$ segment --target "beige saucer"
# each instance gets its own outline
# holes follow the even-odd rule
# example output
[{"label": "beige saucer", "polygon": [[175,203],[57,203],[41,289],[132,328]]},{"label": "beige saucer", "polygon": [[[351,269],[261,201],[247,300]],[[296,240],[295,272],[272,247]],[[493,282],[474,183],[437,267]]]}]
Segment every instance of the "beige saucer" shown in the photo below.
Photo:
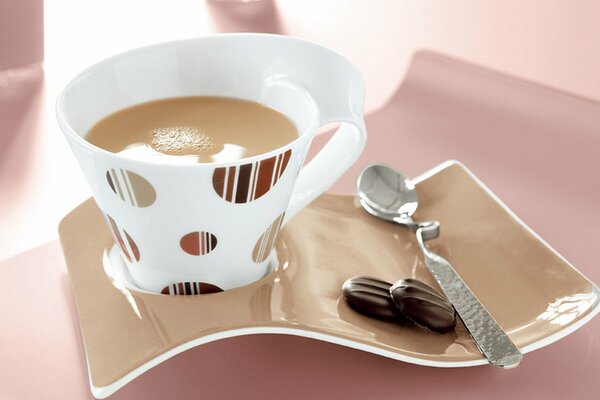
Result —
[{"label": "beige saucer", "polygon": [[[403,326],[377,321],[358,314],[348,307],[341,296],[342,282],[355,275],[370,275],[390,281],[405,277],[415,277],[435,286],[422,261],[413,235],[403,228],[371,217],[358,206],[352,196],[327,194],[322,196],[290,222],[282,232],[277,245],[281,266],[262,280],[248,286],[221,293],[193,296],[166,296],[135,292],[113,284],[103,271],[103,258],[113,242],[95,203],[90,199],[66,216],[60,225],[60,236],[73,286],[88,363],[93,395],[106,397],[151,367],[193,346],[227,337],[258,333],[283,333],[310,337],[352,347],[408,362],[439,367],[456,367],[486,364],[462,326],[454,332],[442,335],[414,326]],[[519,348],[525,353],[547,345],[572,332],[591,319],[599,310],[599,290],[523,224],[461,164],[450,161],[416,179],[421,202],[415,219],[438,219],[442,225],[441,237],[428,245],[449,261]]]}]

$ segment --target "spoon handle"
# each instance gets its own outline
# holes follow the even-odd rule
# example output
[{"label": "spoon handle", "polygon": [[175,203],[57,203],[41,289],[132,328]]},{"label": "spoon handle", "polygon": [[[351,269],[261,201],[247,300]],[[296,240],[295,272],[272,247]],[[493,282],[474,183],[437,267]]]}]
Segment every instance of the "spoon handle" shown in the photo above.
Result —
[{"label": "spoon handle", "polygon": [[442,257],[428,249],[423,242],[427,239],[427,227],[417,229],[416,235],[419,246],[423,254],[426,266],[438,283],[461,319],[469,333],[482,353],[494,367],[503,368],[512,368],[518,366],[523,357],[519,350],[454,270],[450,263]]}]

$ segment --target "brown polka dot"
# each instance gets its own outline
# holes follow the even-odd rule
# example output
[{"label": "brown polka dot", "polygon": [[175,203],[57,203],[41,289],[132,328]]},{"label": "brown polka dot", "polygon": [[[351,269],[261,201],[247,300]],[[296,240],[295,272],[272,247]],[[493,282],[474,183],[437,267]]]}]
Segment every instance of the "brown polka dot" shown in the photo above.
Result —
[{"label": "brown polka dot", "polygon": [[132,252],[133,258],[137,261],[141,260],[140,259],[140,253],[138,248],[136,244],[127,232],[128,231],[123,230],[123,232],[126,238],[130,248]]},{"label": "brown polka dot", "polygon": [[196,231],[187,234],[182,237],[180,241],[180,247],[187,253],[191,255],[197,256],[204,255],[209,253],[215,249],[217,245],[217,237],[209,232]]},{"label": "brown polka dot", "polygon": [[115,220],[107,214],[105,214],[107,221],[113,237],[115,241],[119,246],[124,257],[130,262],[139,261],[141,257],[140,252],[136,244],[126,230],[120,229]]},{"label": "brown polka dot", "polygon": [[192,295],[209,294],[213,293],[222,292],[223,290],[219,287],[213,284],[202,282],[178,282],[165,287],[162,289],[161,294],[166,295]]},{"label": "brown polka dot", "polygon": [[263,233],[257,241],[253,249],[252,258],[255,263],[260,263],[266,260],[275,244],[277,236],[284,218],[286,212],[284,212],[275,219],[272,223]]},{"label": "brown polka dot", "polygon": [[147,207],[153,204],[156,199],[156,192],[154,188],[146,179],[139,175],[130,171],[112,168],[106,172],[106,179],[111,190],[123,201],[135,207]]},{"label": "brown polka dot", "polygon": [[226,201],[241,204],[253,201],[261,197],[270,191],[280,179],[285,171],[291,158],[292,150],[290,149],[281,154],[251,163],[244,164],[237,166],[216,168],[213,174],[213,187],[216,193]]},{"label": "brown polka dot", "polygon": [[117,193],[117,192],[113,181],[111,176],[110,171],[107,171],[106,173],[106,177],[109,185],[112,190],[116,195]]}]

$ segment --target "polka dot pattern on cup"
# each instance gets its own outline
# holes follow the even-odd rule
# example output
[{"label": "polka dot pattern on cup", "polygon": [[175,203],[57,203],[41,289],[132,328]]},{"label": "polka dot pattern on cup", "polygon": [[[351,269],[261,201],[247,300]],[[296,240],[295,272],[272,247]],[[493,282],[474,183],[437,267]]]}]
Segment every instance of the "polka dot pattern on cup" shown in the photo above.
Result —
[{"label": "polka dot pattern on cup", "polygon": [[213,186],[217,194],[224,199],[229,202],[241,204],[251,202],[261,197],[267,193],[276,185],[286,169],[291,158],[292,150],[290,149],[281,154],[251,163],[228,167],[217,167],[213,173]]},{"label": "polka dot pattern on cup", "polygon": [[218,241],[216,236],[208,232],[197,231],[186,234],[182,237],[180,241],[180,246],[182,250],[191,255],[196,256],[205,255],[211,252],[216,248]]},{"label": "polka dot pattern on cup", "polygon": [[121,249],[122,253],[129,262],[137,262],[140,260],[141,256],[140,252],[136,244],[129,234],[124,229],[120,229],[117,224],[116,221],[107,214],[106,215],[114,239]]},{"label": "polka dot pattern on cup", "polygon": [[275,244],[276,239],[285,215],[285,211],[275,219],[272,223],[263,233],[257,241],[253,249],[252,258],[255,263],[260,263],[266,260]]},{"label": "polka dot pattern on cup", "polygon": [[139,175],[130,171],[122,169],[116,169],[112,168],[106,172],[106,178],[109,186],[114,193],[125,202],[135,207],[149,207],[156,201],[156,192],[154,188],[146,179]]},{"label": "polka dot pattern on cup", "polygon": [[201,282],[181,282],[179,283],[172,284],[162,289],[161,294],[166,295],[195,295],[215,293],[224,291],[219,287],[215,285],[209,283]]}]

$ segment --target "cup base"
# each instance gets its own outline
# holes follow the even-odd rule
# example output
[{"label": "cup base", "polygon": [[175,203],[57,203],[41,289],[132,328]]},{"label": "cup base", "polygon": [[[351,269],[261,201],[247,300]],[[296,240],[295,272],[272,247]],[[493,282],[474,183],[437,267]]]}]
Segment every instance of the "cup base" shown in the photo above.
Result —
[{"label": "cup base", "polygon": [[[116,288],[122,291],[133,291],[143,293],[158,295],[169,295],[166,293],[155,292],[143,289],[137,285],[118,249],[116,244],[109,249],[104,251],[103,258],[103,268],[105,273]],[[275,270],[276,270],[279,264],[279,259],[275,249],[273,249],[271,255],[269,256],[270,260],[267,270],[264,276],[263,276],[256,280],[262,279]],[[249,285],[254,282],[248,282]]]}]

